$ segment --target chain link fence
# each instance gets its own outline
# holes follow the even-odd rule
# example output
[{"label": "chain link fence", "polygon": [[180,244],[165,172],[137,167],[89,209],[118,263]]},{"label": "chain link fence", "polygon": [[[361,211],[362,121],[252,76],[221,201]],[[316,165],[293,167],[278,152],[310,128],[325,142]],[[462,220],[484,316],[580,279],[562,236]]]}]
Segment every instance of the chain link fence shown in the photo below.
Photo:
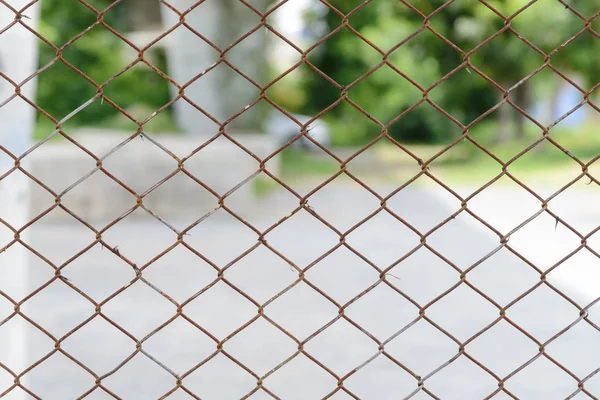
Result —
[{"label": "chain link fence", "polygon": [[[600,154],[583,159],[553,137],[553,128],[584,106],[600,111],[592,99],[599,83],[587,89],[553,64],[553,57],[584,34],[600,39],[593,25],[600,11],[586,16],[568,1],[554,0],[569,17],[580,20],[580,28],[549,50],[542,50],[512,26],[533,5],[551,3],[540,0],[519,3],[507,15],[498,9],[499,1],[443,1],[430,13],[406,0],[396,1],[420,21],[418,29],[383,49],[352,25],[352,17],[381,0],[353,1],[351,12],[342,12],[325,0],[318,2],[340,25],[303,49],[273,26],[272,16],[295,0],[282,0],[265,8],[252,0],[226,1],[253,14],[259,23],[226,44],[213,42],[185,18],[211,1],[183,2],[160,1],[173,23],[142,47],[105,21],[124,0],[99,9],[97,1],[77,0],[96,21],[64,44],[57,45],[35,22],[39,0],[23,4],[0,0],[0,11],[12,21],[0,29],[0,37],[22,28],[56,54],[54,58],[21,81],[0,71],[0,76],[12,94],[0,100],[0,109],[21,100],[56,129],[19,153],[0,143],[7,167],[0,171],[5,203],[16,187],[7,184],[17,174],[50,199],[44,207],[17,224],[4,214],[0,221],[8,239],[0,245],[0,254],[22,249],[48,270],[17,288],[27,293],[16,297],[9,279],[0,282],[2,309],[0,328],[8,345],[0,356],[1,394],[2,398],[187,398],[283,398],[412,398],[416,399],[481,398],[599,398],[600,388],[593,383],[600,368],[593,345],[600,339],[600,322],[591,315],[600,293],[584,301],[548,277],[583,251],[592,253],[594,269],[600,254],[591,244],[600,225],[585,232],[553,209],[551,202],[579,183],[595,188],[600,182],[591,172]],[[75,43],[100,27],[109,31],[136,55],[135,60],[103,82],[92,79],[64,56]],[[433,35],[459,55],[463,62],[426,87],[389,60],[391,55],[423,31]],[[340,92],[337,99],[304,123],[269,96],[269,90],[299,67],[306,68]],[[35,94],[24,89],[57,63],[65,66],[92,86],[96,94],[59,120],[37,104]],[[564,115],[543,124],[514,98],[515,91],[548,69],[578,90],[581,101]],[[107,92],[113,82],[141,63],[169,83],[172,99],[143,119],[123,107]],[[353,96],[353,90],[382,68],[389,68],[419,91],[421,98],[392,119],[381,120]],[[316,66],[310,55],[343,30],[378,54],[380,62],[341,85]],[[177,29],[186,30],[218,54],[216,61],[183,82],[168,74],[177,68],[160,69],[147,53]],[[542,58],[540,64],[509,86],[500,84],[470,59],[501,35],[512,35]],[[502,107],[510,106],[542,134],[504,160],[470,134],[473,128]],[[430,94],[461,71],[492,86],[500,97],[493,107],[466,123],[438,104]],[[190,86],[224,64],[258,93],[248,104],[225,116],[210,113],[210,101],[200,104],[186,94]],[[291,48],[299,59],[274,79],[261,80],[248,73],[243,63],[230,61],[229,54],[255,33],[266,31]],[[337,149],[313,138],[310,125],[343,103],[379,130],[367,144],[343,157]],[[425,103],[445,117],[459,133],[428,157],[390,133],[393,126]],[[245,114],[266,103],[296,123],[299,133],[287,142],[261,153],[229,128]],[[435,162],[465,142],[492,158],[499,172],[467,195],[436,173]],[[58,191],[26,167],[29,159],[59,137],[78,148],[93,165]],[[137,128],[127,137],[97,151],[64,128],[69,120],[90,106],[111,107]],[[464,2],[491,12],[503,23],[500,29],[466,52],[437,30],[435,21],[451,14],[450,8]],[[507,179],[526,192],[537,206],[510,229],[499,229],[471,205],[498,181]],[[543,196],[510,167],[542,146],[550,146],[576,163],[577,174]],[[176,104],[184,104],[217,127],[215,134],[178,149],[145,130],[147,125]],[[68,195],[100,174],[128,197],[125,210],[100,226],[66,204]],[[317,184],[304,184],[303,191],[272,168],[274,161],[301,139],[309,142],[338,169]],[[184,224],[178,224],[148,203],[154,193],[178,175],[209,194],[209,209]],[[412,175],[385,193],[351,169],[353,162],[384,141],[406,158]],[[105,165],[131,143],[141,143],[168,158],[170,169],[144,189]],[[561,231],[575,237],[572,249],[544,268],[510,241],[542,217],[551,218],[550,234]],[[295,204],[280,215],[272,203],[257,203],[268,218],[257,219],[233,205],[235,197],[259,177],[265,178]],[[187,166],[217,142],[227,144],[223,157],[230,151],[252,160],[253,170],[224,190],[207,183],[227,179],[217,156],[195,170]],[[70,342],[99,321],[120,337],[130,348],[107,368],[95,368],[105,354],[93,352],[94,348],[116,347],[118,340],[102,333],[78,344],[88,352],[71,351]],[[458,207],[438,219],[428,191],[424,198],[392,205],[415,181],[425,178],[435,183],[435,192],[451,198]],[[442,246],[432,244],[437,234],[463,216],[475,221],[494,239],[480,246],[483,234],[463,238],[460,230]],[[165,246],[144,235],[143,223],[112,237],[110,231],[139,213],[166,228]],[[352,223],[342,209],[353,207],[352,193],[330,184],[343,176],[375,205]],[[27,235],[49,215],[57,211],[68,214],[77,229],[46,224],[46,246],[33,246]],[[119,261],[118,269],[129,272],[126,284],[108,287],[98,296],[89,281],[100,282],[109,265],[102,255]],[[129,292],[131,301],[149,291],[155,294],[146,311],[132,310],[129,321],[117,312],[127,306],[110,306]],[[43,297],[45,292],[74,304],[84,300],[87,317],[74,322],[53,307],[53,297]],[[47,347],[22,349],[23,366],[7,361],[24,334]],[[392,223],[372,230],[361,243],[350,238],[384,214]],[[409,280],[401,268],[424,251],[429,255],[418,263],[419,282]],[[474,283],[474,276],[494,259],[498,269],[487,286]],[[176,266],[201,262],[210,278],[189,277]],[[0,265],[4,277],[21,274],[25,261],[14,258]],[[492,294],[507,276],[511,282],[528,283],[516,293]],[[38,370],[59,356],[72,367],[35,375]],[[60,375],[84,376],[71,387],[53,382]],[[546,297],[511,316],[511,312],[543,290]],[[145,376],[131,393],[126,391],[134,369]],[[174,256],[164,276],[152,275],[154,266]],[[484,352],[511,335],[520,336],[491,355]],[[144,391],[158,379],[156,373],[166,380],[161,393]],[[152,342],[174,326],[168,340],[161,348]],[[69,246],[77,237],[91,237],[80,250]],[[461,243],[463,262],[447,254]],[[586,366],[563,355],[585,358],[586,353],[593,358]],[[135,252],[142,248],[153,254],[139,263]],[[532,378],[528,371],[541,363],[547,368]],[[312,202],[324,191],[336,201]],[[437,278],[449,273],[451,285],[437,285]],[[379,262],[382,256],[401,248],[391,261]],[[251,237],[250,242],[233,234],[238,227]],[[282,245],[277,240],[283,229],[292,229]],[[82,275],[69,271],[83,258]],[[547,397],[534,393],[538,387],[552,388]],[[553,388],[559,374],[566,381],[559,391]],[[326,264],[332,275],[313,275]],[[52,176],[54,163],[48,162],[41,168]],[[174,191],[170,201],[193,194]],[[300,228],[288,223],[300,218],[308,222]],[[48,256],[60,246],[69,255]],[[500,325],[512,333],[491,335]],[[426,227],[414,218],[436,219]],[[177,355],[187,359],[185,367],[173,361]],[[389,241],[379,240],[380,229],[386,229]],[[27,313],[37,303],[39,319]],[[353,262],[363,264],[362,273],[354,272]],[[17,319],[27,326],[14,334]],[[563,311],[570,317],[556,322],[554,318]],[[568,345],[551,350],[566,336]],[[220,387],[223,392],[206,392],[211,385]],[[57,333],[50,325],[70,326]],[[543,336],[536,329],[553,325]],[[145,331],[137,329],[146,322],[153,327]],[[319,249],[319,256],[299,257]],[[495,365],[510,353],[514,359]],[[536,251],[552,252],[541,243]],[[2,59],[2,65],[18,62],[14,59]],[[235,88],[224,99],[234,101]],[[70,14],[65,25],[79,18]],[[56,86],[55,96],[66,95]],[[568,336],[582,329],[582,336]],[[14,204],[27,202],[15,197]]]}]

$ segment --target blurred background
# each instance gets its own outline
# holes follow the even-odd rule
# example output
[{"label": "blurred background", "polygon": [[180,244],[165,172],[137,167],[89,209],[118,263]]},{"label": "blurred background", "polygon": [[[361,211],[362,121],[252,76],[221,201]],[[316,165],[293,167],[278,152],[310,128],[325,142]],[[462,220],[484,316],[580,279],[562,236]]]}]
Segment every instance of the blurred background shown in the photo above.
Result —
[{"label": "blurred background", "polygon": [[[505,163],[541,136],[542,128],[571,113],[552,128],[552,138],[583,160],[595,155],[597,112],[587,104],[580,104],[597,82],[597,40],[592,32],[585,29],[585,21],[558,1],[536,1],[510,22],[514,32],[502,29],[505,21],[480,2],[456,1],[431,17],[428,25],[440,35],[423,28],[423,19],[417,12],[428,15],[445,2],[410,2],[416,11],[397,1],[370,2],[348,16],[350,28],[339,29],[343,18],[319,1],[297,0],[282,4],[266,18],[280,36],[262,27],[228,51],[228,60],[261,86],[280,78],[266,89],[267,97],[286,111],[311,118],[320,115],[316,130],[327,128],[327,144],[347,156],[381,136],[384,125],[387,133],[368,154],[378,177],[391,173],[382,155],[390,147],[399,159],[406,154],[390,143],[394,140],[411,149],[424,161],[460,137],[464,130],[455,122],[469,126],[468,135]],[[137,55],[131,47],[103,26],[97,26],[64,49],[63,58],[98,83],[103,83],[134,61]],[[105,95],[140,119],[167,105],[174,95],[173,85],[142,61],[105,86]],[[176,36],[185,28],[181,26],[146,50],[145,56],[156,68],[183,83],[218,60],[218,52],[196,35]],[[173,12],[161,3],[130,0],[116,5],[103,16],[106,23],[141,47],[149,43],[175,23]],[[95,95],[96,88],[63,63],[55,63],[39,76],[37,104],[59,120]],[[259,90],[223,64],[192,84],[188,90],[212,90],[196,102],[210,114],[229,118],[258,97]],[[59,47],[93,24],[98,17],[81,4],[47,1],[43,5],[40,33]],[[500,172],[499,164],[467,140],[439,158],[431,167],[443,168],[451,177],[471,179]],[[210,136],[219,131],[216,123],[200,124],[205,117],[195,109],[188,115],[189,104],[180,99],[145,124],[145,131],[190,132],[190,126],[205,128],[202,134]],[[200,32],[205,38],[224,49],[261,21],[251,9],[238,2],[229,2],[229,14],[216,29]],[[115,108],[104,106],[98,101],[76,114],[65,128],[66,132],[84,126],[134,131],[138,127]],[[281,113],[263,100],[228,124],[229,129],[279,132],[290,128],[289,123],[271,124]],[[568,166],[573,161],[554,146],[545,143],[510,166],[513,170],[535,171],[542,162],[546,171]],[[317,150],[310,159],[287,150],[284,163],[288,171],[329,173],[338,169],[338,162]],[[180,72],[182,60],[172,47],[196,46],[197,58],[205,54],[203,61],[188,62],[190,72]],[[527,3],[519,0],[491,1],[490,5],[509,16]],[[188,20],[225,11],[208,1],[193,9]],[[568,3],[586,18],[597,12],[599,5],[592,1]],[[35,134],[38,139],[49,135],[56,125],[40,114]],[[503,98],[500,88],[511,89],[509,99],[536,120],[524,116],[507,103],[487,114]],[[55,59],[56,51],[40,43],[40,67]],[[360,2],[331,2],[342,14],[352,11]],[[552,56],[550,64],[572,82],[547,67],[531,76],[544,62],[544,53]],[[463,63],[463,56],[457,49],[465,53],[476,50],[470,57],[471,69]],[[339,102],[342,87],[346,87],[350,102]],[[264,1],[255,4],[262,12],[274,5]],[[112,4],[109,0],[92,4],[100,10]],[[436,107],[426,101],[415,107],[425,92]],[[301,51],[309,50],[306,63],[300,65]],[[590,102],[597,101],[598,90],[589,93]],[[380,66],[383,54],[387,54],[389,64]],[[58,100],[54,94],[59,86],[63,94]],[[244,95],[231,99],[233,91]],[[456,118],[454,123],[442,110]],[[600,23],[594,18],[591,29]],[[473,67],[490,78],[483,78]],[[236,18],[245,23],[235,25]]]},{"label": "blurred background", "polygon": [[[264,0],[122,0],[44,0],[25,10],[15,24],[15,13],[0,2],[0,151],[0,397],[16,400],[37,398],[14,386],[15,376],[38,398],[62,400],[74,398],[189,399],[192,393],[204,399],[474,399],[493,398],[551,399],[600,397],[600,207],[599,64],[600,0],[426,0],[292,0],[276,2]],[[10,0],[15,9],[26,6],[26,0]]]}]

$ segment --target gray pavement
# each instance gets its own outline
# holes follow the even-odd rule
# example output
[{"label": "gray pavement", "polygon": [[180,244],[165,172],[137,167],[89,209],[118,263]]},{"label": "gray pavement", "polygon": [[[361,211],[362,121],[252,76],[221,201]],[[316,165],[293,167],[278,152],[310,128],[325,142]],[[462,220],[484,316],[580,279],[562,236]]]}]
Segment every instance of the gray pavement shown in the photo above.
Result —
[{"label": "gray pavement", "polygon": [[[330,296],[330,301],[302,281],[264,308],[264,314],[302,342],[330,321],[336,322],[306,342],[303,349],[340,378],[359,368],[344,381],[344,386],[360,399],[403,399],[418,390],[418,381],[405,370],[425,378],[423,388],[442,399],[484,399],[498,389],[498,381],[463,354],[447,333],[466,344],[464,352],[502,379],[539,354],[537,341],[543,343],[579,319],[580,311],[544,283],[529,264],[503,248],[467,274],[467,281],[503,308],[534,285],[540,287],[506,310],[507,319],[529,332],[530,338],[503,319],[477,338],[471,337],[500,318],[498,308],[464,283],[426,309],[424,314],[447,334],[420,317],[417,305],[426,306],[459,282],[459,271],[423,247],[391,269],[386,282],[377,284],[379,272],[344,245],[306,271],[306,279]],[[268,375],[263,385],[281,399],[321,399],[336,389],[338,380],[302,353],[273,374],[268,372],[297,352],[298,344],[261,317],[234,336],[230,335],[257,315],[257,306],[220,281],[182,308],[186,316],[215,337],[211,338],[181,316],[148,339],[147,334],[176,316],[176,306],[143,282],[138,282],[101,307],[102,313],[74,333],[70,332],[93,315],[95,305],[60,281],[56,281],[23,305],[22,311],[47,331],[46,335],[31,326],[25,332],[28,362],[34,362],[54,350],[54,341],[47,336],[62,338],[61,349],[90,368],[87,372],[58,351],[24,377],[27,387],[44,400],[76,399],[95,385],[92,372],[102,377],[136,351],[135,339],[144,340],[142,348],[126,365],[101,381],[104,387],[122,399],[158,399],[177,385],[173,374],[185,374],[216,351],[216,341],[229,337],[220,353],[183,379],[183,385],[202,399],[239,399],[254,390],[258,380],[223,354],[230,355],[260,376]],[[546,352],[504,383],[504,387],[519,399],[564,399],[578,391],[577,378],[582,379],[600,367],[600,332],[583,319],[545,347]],[[143,273],[144,279],[181,303],[217,278],[216,270],[181,244],[148,266]],[[262,245],[226,270],[224,277],[262,304],[298,280],[298,271]],[[346,243],[380,268],[388,267],[419,244],[418,235],[384,211],[347,236]],[[63,272],[70,282],[98,303],[127,284],[136,276],[131,267],[98,244],[66,266]],[[304,210],[267,235],[267,243],[302,269],[339,243],[339,236]],[[429,245],[457,267],[464,270],[498,247],[500,239],[474,218],[462,213],[427,239]],[[258,235],[221,210],[192,230],[184,242],[221,268],[255,244]],[[540,269],[546,269],[578,247],[582,240],[544,213],[511,237],[508,244]],[[176,235],[158,221],[137,220],[119,222],[102,237],[138,266],[144,265],[175,243]],[[377,209],[380,201],[349,183],[324,187],[308,201],[317,213],[343,232]],[[388,201],[388,208],[424,233],[460,208],[458,200],[434,188],[408,188]],[[585,249],[548,275],[548,282],[584,308],[600,296],[600,260]],[[94,241],[94,233],[78,223],[40,223],[32,226],[28,240],[33,248],[59,266]],[[506,233],[538,210],[540,204],[518,189],[493,189],[469,203],[475,213]],[[585,233],[600,225],[597,197],[581,188],[550,203],[573,225]],[[247,221],[262,230],[286,215],[298,203],[290,195],[278,191],[265,199],[262,209],[242,215]],[[27,266],[31,290],[47,282],[55,273],[43,260],[32,255]],[[585,382],[585,390],[600,397],[600,374]],[[368,293],[345,308],[347,319],[336,319],[340,306],[374,285]],[[10,270],[0,262],[0,287],[10,288]],[[600,305],[589,308],[589,321],[600,326]],[[114,398],[97,388],[87,399]],[[356,323],[385,346],[380,353],[377,342],[351,324]],[[179,389],[169,399],[191,399],[190,395]],[[7,303],[0,301],[0,318],[11,311]],[[196,219],[170,221],[179,229]],[[272,398],[260,389],[250,399]],[[338,391],[332,399],[351,399],[351,395]],[[572,371],[573,377],[551,362],[550,358]],[[413,399],[433,398],[421,389]],[[0,369],[0,386],[11,380]],[[381,186],[377,192],[389,193],[392,188]],[[501,392],[494,399],[511,398]],[[16,399],[16,390],[4,398]],[[0,326],[0,341],[7,328]],[[588,244],[600,244],[593,236]],[[127,333],[112,326],[118,323]]]}]

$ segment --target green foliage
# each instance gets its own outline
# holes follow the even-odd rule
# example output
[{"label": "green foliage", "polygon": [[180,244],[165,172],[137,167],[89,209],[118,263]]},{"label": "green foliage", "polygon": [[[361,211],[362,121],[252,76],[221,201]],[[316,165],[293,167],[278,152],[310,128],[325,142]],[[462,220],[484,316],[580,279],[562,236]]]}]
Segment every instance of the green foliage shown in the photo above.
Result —
[{"label": "green foliage", "polygon": [[[96,84],[101,85],[134,61],[137,56],[135,50],[129,58],[125,52],[127,45],[105,27],[98,25],[86,32],[98,19],[98,15],[78,1],[44,0],[42,4],[42,15],[40,25],[41,34],[59,48],[70,42],[62,52],[66,64],[57,59],[57,52],[46,44],[40,43],[40,68],[52,62],[51,66],[39,75],[38,82],[37,104],[56,119],[61,119],[90,99],[97,93],[97,88],[90,82],[75,72],[67,63],[85,74]],[[138,64],[109,83],[104,90],[106,97],[124,109],[141,105],[155,110],[167,103],[170,97],[168,83],[159,75],[142,63]],[[72,121],[77,125],[89,125],[100,124],[117,115],[118,111],[107,103],[98,100],[73,116]],[[120,31],[119,10],[118,6],[104,14],[104,21],[113,28]],[[112,0],[96,0],[91,3],[100,11],[111,4]],[[152,62],[163,71],[166,63],[163,54],[156,54],[157,59]],[[77,37],[80,33],[85,31],[84,35]]]},{"label": "green foliage", "polygon": [[[484,78],[463,65],[461,70],[454,71],[464,61],[460,51],[432,32],[423,28],[423,18],[400,2],[384,1],[371,2],[357,11],[352,11],[359,3],[346,0],[329,0],[331,4],[348,17],[349,26],[385,53],[376,50],[348,28],[341,29],[308,55],[312,63],[346,90],[349,99],[383,124],[394,122],[387,128],[391,136],[402,142],[446,143],[460,133],[460,129],[431,105],[423,104],[395,121],[397,117],[422,99],[424,89],[429,98],[464,124],[468,124],[494,106],[501,98],[502,92]],[[539,1],[524,10],[520,9],[528,3],[521,0],[488,0],[489,4],[508,18],[519,12],[509,23],[514,32],[505,27],[506,21],[481,3],[473,0],[460,0],[450,3],[444,0],[414,0],[410,3],[426,16],[447,3],[429,22],[433,29],[465,53],[477,49],[469,58],[471,64],[505,89],[509,89],[542,65],[545,56],[539,52],[552,55],[551,63],[569,76],[585,78],[589,89],[597,82],[597,63],[595,55],[600,53],[600,42],[588,31],[573,40],[569,39],[585,28],[585,22],[557,0]],[[382,128],[357,111],[347,102],[342,102],[323,116],[333,125],[335,143],[343,145],[362,145],[382,133]],[[308,95],[304,105],[295,111],[318,113],[340,99],[341,91],[314,72],[305,81],[304,87]],[[514,94],[516,103],[526,110],[530,105],[531,93],[542,89],[526,81]],[[600,0],[572,0],[570,4],[588,18],[600,9]],[[324,19],[330,33],[342,24],[342,17],[330,9]],[[535,85],[557,85],[561,80],[554,79],[555,73],[546,67]],[[385,60],[422,87],[416,87],[386,64],[371,72]],[[497,122],[501,124],[512,124],[521,117],[514,113],[511,120]],[[453,71],[453,76],[434,87],[430,86]],[[496,120],[498,112],[487,119]],[[525,41],[540,49],[535,51]]]}]

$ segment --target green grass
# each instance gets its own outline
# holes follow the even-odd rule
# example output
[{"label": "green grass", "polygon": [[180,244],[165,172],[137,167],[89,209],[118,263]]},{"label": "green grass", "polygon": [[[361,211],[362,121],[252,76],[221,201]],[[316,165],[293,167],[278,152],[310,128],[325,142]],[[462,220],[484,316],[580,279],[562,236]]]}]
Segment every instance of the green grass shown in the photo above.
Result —
[{"label": "green grass", "polygon": [[[515,140],[501,144],[495,143],[497,129],[495,124],[483,124],[473,129],[470,135],[503,163],[509,163],[508,171],[520,178],[551,179],[558,174],[580,172],[581,168],[574,160],[546,139],[513,161],[509,162],[541,137],[541,130],[531,128],[522,140]],[[433,175],[449,183],[474,184],[484,184],[502,172],[502,165],[465,138],[429,165]],[[406,180],[418,173],[418,167],[413,159],[409,157],[400,149],[390,144],[381,143],[368,150],[376,152],[375,163],[361,176],[367,176],[372,181],[380,180],[397,182]],[[553,128],[550,132],[550,137],[584,163],[600,155],[600,135],[592,124],[575,129]],[[282,168],[284,175],[299,177],[320,176],[330,176],[339,171],[340,165],[334,160],[327,157],[316,157],[312,154],[293,150],[286,150],[282,155]],[[411,151],[423,160],[427,160],[443,149],[444,145],[422,145],[406,145]],[[352,169],[352,161],[348,168]]]},{"label": "green grass", "polygon": [[259,176],[251,181],[252,189],[253,194],[257,197],[260,198],[267,196],[280,187],[280,185],[272,179],[267,177],[263,177]]},{"label": "green grass", "polygon": [[[527,132],[523,140],[515,140],[507,143],[499,144],[487,138],[494,138],[495,126],[491,125],[484,125],[470,134],[473,138],[501,161],[508,164],[508,171],[520,177],[542,178],[575,170],[581,171],[581,167],[567,154],[548,140],[544,140],[528,151],[523,153],[541,137],[541,130],[533,129]],[[432,165],[432,169],[439,169],[443,176],[454,181],[478,182],[502,171],[502,166],[483,151],[468,141],[464,139],[437,162]],[[573,156],[585,163],[589,161],[600,154],[600,138],[595,127],[590,124],[576,129],[555,128],[550,130],[550,137]]]},{"label": "green grass", "polygon": [[285,176],[317,176],[328,175],[330,176],[339,171],[340,167],[338,163],[333,158],[317,157],[309,153],[291,149],[286,149],[281,153],[282,161],[282,174]]},{"label": "green grass", "polygon": [[[464,139],[428,166],[433,175],[449,183],[474,184],[483,184],[502,172],[502,165],[496,161],[469,141]],[[569,173],[582,170],[574,160],[546,140],[530,151],[522,155],[508,166],[508,171],[520,178],[529,177],[540,179],[563,173]],[[363,172],[370,180],[404,181],[415,175],[419,171],[415,161],[394,145],[383,143],[379,143],[368,152],[376,152],[375,162]],[[295,178],[329,177],[339,171],[340,165],[333,159],[323,154],[316,156],[310,153],[293,149],[282,151],[282,176]],[[482,123],[474,127],[470,132],[470,136],[503,162],[508,162],[541,137],[541,131],[534,126],[529,127],[524,139],[498,144],[493,141],[497,134],[497,126],[493,123]],[[600,154],[600,135],[597,128],[590,124],[576,129],[554,128],[550,131],[550,137],[576,157],[587,162]],[[161,113],[145,126],[147,132],[179,132],[170,116]],[[95,127],[131,132],[135,132],[137,126],[121,116],[107,121]],[[406,147],[423,160],[427,160],[443,149],[445,145],[417,145],[411,144]],[[278,184],[269,179],[257,179],[253,180],[253,192],[259,196],[268,195]],[[40,119],[35,130],[35,140],[41,140],[54,131],[55,125],[46,119]],[[67,121],[62,128],[69,133],[80,127]],[[61,140],[62,136],[58,135],[55,140]],[[352,169],[352,161],[348,168]],[[351,155],[352,150],[346,152]]]}]

